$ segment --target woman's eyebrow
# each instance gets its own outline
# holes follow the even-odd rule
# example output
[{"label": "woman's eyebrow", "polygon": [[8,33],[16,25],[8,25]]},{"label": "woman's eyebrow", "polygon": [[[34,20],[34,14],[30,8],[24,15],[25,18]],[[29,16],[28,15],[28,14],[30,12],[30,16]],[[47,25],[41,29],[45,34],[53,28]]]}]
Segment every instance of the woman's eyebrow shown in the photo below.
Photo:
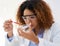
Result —
[{"label": "woman's eyebrow", "polygon": [[32,14],[30,15],[22,15],[25,16],[32,16],[33,15],[34,16],[36,14]]}]

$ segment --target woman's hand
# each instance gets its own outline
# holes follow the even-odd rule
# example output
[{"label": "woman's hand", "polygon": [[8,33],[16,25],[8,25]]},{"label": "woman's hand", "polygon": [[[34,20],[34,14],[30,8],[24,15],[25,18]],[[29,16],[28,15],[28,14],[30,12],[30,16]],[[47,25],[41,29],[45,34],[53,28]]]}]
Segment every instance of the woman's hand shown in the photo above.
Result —
[{"label": "woman's hand", "polygon": [[22,28],[18,28],[18,32],[19,36],[21,36],[25,38],[34,42],[37,44],[39,43],[39,41],[37,37],[32,30],[32,29],[33,28],[29,27],[28,31],[23,31],[23,29]]},{"label": "woman's hand", "polygon": [[7,32],[8,32],[8,37],[12,37],[13,35],[13,25],[11,20],[7,20],[6,22],[5,20],[3,27],[4,27],[4,31]]}]

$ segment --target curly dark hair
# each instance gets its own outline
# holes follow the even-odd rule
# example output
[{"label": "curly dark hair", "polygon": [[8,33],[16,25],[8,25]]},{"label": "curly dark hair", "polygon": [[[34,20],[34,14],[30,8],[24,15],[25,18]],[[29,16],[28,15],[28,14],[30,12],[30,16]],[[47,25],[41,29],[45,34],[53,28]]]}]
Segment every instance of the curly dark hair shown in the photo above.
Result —
[{"label": "curly dark hair", "polygon": [[54,23],[53,18],[50,7],[48,5],[45,1],[42,0],[38,1],[33,1],[27,0],[25,1],[19,6],[18,11],[16,16],[17,20],[16,18],[17,22],[19,22],[21,24],[25,24],[24,20],[22,18],[24,10],[27,9],[31,10],[34,14],[35,13],[38,20],[38,25],[39,23],[40,28],[49,29],[52,25]]}]

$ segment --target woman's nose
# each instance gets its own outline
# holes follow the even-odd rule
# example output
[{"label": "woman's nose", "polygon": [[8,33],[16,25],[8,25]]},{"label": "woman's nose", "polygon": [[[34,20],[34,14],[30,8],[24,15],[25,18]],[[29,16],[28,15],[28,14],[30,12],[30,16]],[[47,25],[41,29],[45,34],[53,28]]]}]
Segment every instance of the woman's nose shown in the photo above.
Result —
[{"label": "woman's nose", "polygon": [[31,19],[29,17],[27,20],[27,23],[30,23],[31,21]]}]

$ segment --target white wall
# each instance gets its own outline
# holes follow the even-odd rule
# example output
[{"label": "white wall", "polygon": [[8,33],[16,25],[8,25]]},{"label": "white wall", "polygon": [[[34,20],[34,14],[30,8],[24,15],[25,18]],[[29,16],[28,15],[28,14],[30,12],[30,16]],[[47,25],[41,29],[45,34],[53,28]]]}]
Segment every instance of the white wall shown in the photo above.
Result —
[{"label": "white wall", "polygon": [[[3,22],[8,19],[11,19],[15,21],[15,17],[17,9],[19,5],[22,1],[25,1],[23,0],[0,0],[0,46],[4,46],[5,38],[4,37],[6,33],[4,32],[3,27]],[[59,1],[60,3],[60,0],[45,0],[50,6],[52,10],[53,15],[56,22],[60,23],[59,20],[60,22],[60,17],[59,19],[60,16],[60,12],[59,14],[60,8],[59,3],[60,5]]]},{"label": "white wall", "polygon": [[60,7],[59,3],[60,5],[60,0],[46,0],[46,1],[50,6],[52,10],[53,15],[56,22],[60,23]]}]

